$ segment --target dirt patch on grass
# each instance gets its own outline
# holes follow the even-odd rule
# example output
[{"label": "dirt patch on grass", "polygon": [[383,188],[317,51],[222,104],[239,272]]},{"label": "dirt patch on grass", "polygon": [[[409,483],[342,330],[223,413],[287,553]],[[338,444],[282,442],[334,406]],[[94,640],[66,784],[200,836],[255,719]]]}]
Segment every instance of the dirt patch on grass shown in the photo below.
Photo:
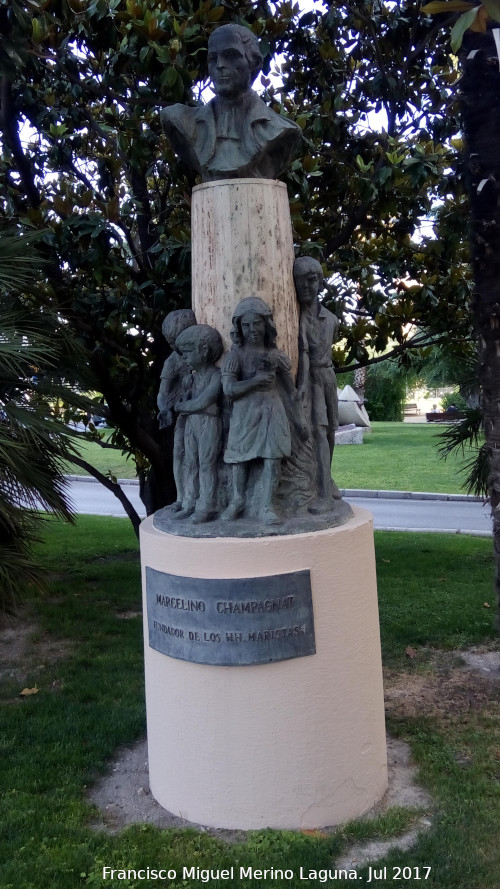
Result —
[{"label": "dirt patch on grass", "polygon": [[460,652],[428,652],[428,659],[423,668],[404,672],[385,670],[384,677],[386,708],[387,713],[402,718],[424,716],[434,718],[442,724],[449,724],[463,720],[465,714],[472,711],[478,711],[498,703],[500,684],[500,652],[497,646],[491,645]]},{"label": "dirt patch on grass", "polygon": [[142,616],[142,612],[137,610],[125,610],[121,611],[117,611],[115,616],[119,619],[124,620],[129,620],[138,618]]},{"label": "dirt patch on grass", "polygon": [[108,554],[104,556],[90,556],[84,560],[85,565],[94,564],[107,564],[119,562],[119,563],[126,562],[133,562],[139,564],[140,559],[138,550],[134,550],[130,551],[120,552]]},{"label": "dirt patch on grass", "polygon": [[[500,653],[491,646],[464,652],[426,652],[426,663],[412,671],[386,671],[385,682],[387,712],[400,716],[432,715],[442,720],[456,718],[456,714],[471,708],[478,709],[492,702],[498,693],[497,683],[500,679]],[[163,809],[150,794],[146,739],[133,746],[119,750],[107,773],[91,790],[88,798],[99,810],[99,817],[93,824],[94,828],[114,833],[133,823],[151,823],[158,827],[193,827],[220,837],[229,843],[245,838],[244,832],[212,829],[186,821]],[[419,834],[431,826],[433,803],[427,791],[417,783],[417,767],[412,763],[409,745],[388,737],[389,786],[384,798],[364,817],[376,817],[393,807],[407,808],[416,814],[411,828],[402,835],[383,842],[366,844],[351,848],[342,860],[342,868],[348,860],[360,864],[380,858],[391,848],[405,849],[415,842]]]},{"label": "dirt patch on grass", "polygon": [[71,645],[68,641],[52,639],[48,634],[40,632],[35,624],[29,621],[23,621],[22,616],[7,618],[0,627],[0,680],[11,679],[21,681],[29,674],[36,672],[41,672],[50,666],[66,658],[69,654]]},{"label": "dirt patch on grass", "polygon": [[[228,842],[242,841],[245,837],[245,832],[211,828],[189,822],[167,811],[156,802],[149,789],[149,781],[146,739],[141,739],[136,745],[119,750],[111,765],[110,771],[94,786],[89,795],[89,799],[100,811],[100,817],[92,824],[95,829],[115,833],[132,824],[147,823],[160,827],[193,827],[219,837]],[[389,787],[384,797],[365,817],[376,817],[395,806],[428,812],[432,811],[432,801],[426,790],[415,783],[416,767],[412,764],[409,746],[399,740],[388,738],[388,761]],[[322,828],[326,833],[328,828]]]}]

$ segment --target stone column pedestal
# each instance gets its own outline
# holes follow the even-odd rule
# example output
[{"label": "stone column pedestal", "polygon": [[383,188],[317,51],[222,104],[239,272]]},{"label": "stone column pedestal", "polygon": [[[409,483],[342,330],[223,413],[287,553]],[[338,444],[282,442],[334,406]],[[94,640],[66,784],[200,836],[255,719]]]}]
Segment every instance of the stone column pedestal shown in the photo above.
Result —
[{"label": "stone column pedestal", "polygon": [[[333,825],[362,815],[382,797],[387,785],[386,747],[372,518],[367,511],[354,506],[354,519],[340,527],[312,533],[260,538],[180,538],[154,529],[152,516],[141,524],[141,555],[143,572],[146,688],[150,782],[152,794],[164,808],[188,820],[211,826],[236,829],[281,828],[314,828]],[[176,659],[150,647],[146,587],[146,567],[173,575],[213,579],[256,578],[302,571],[310,571],[316,653],[277,662],[240,666],[215,666]],[[179,598],[169,612],[169,632],[175,633],[176,610],[185,606]],[[266,582],[262,581],[262,597],[266,599]]]},{"label": "stone column pedestal", "polygon": [[263,299],[272,309],[278,333],[277,345],[291,358],[292,374],[296,372],[298,357],[298,309],[293,280],[294,246],[286,184],[275,180],[261,179],[229,179],[197,185],[192,191],[192,304],[198,323],[210,324],[221,333],[226,351],[232,346],[229,336],[233,310],[241,299],[254,295]]}]

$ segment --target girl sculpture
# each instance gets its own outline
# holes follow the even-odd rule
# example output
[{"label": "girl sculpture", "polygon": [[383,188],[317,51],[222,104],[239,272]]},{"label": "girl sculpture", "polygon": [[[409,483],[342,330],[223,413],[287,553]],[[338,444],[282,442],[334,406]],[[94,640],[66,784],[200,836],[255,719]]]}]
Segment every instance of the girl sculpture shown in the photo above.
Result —
[{"label": "girl sculpture", "polygon": [[222,381],[224,393],[232,405],[228,438],[223,460],[232,466],[232,497],[221,518],[229,522],[237,517],[245,510],[248,476],[251,463],[258,460],[260,472],[256,488],[259,518],[267,525],[281,524],[281,520],[275,510],[275,499],[280,477],[282,459],[291,455],[290,416],[304,439],[308,435],[290,371],[291,367],[289,358],[275,346],[277,332],[271,310],[263,300],[257,297],[248,297],[238,304],[233,315],[231,337],[234,345],[222,364]]}]

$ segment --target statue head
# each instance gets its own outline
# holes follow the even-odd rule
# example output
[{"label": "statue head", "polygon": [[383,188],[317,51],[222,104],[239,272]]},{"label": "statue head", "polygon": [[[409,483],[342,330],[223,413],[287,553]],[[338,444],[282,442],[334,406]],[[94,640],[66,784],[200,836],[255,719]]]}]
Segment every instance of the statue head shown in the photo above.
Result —
[{"label": "statue head", "polygon": [[222,338],[216,329],[208,325],[201,324],[188,327],[179,334],[175,343],[175,347],[192,369],[196,370],[209,365],[213,365],[222,356],[223,350]]},{"label": "statue head", "polygon": [[242,328],[242,321],[245,316],[257,316],[263,320],[265,328],[264,335],[264,346],[271,349],[275,346],[277,335],[276,327],[274,323],[272,311],[266,302],[258,297],[253,296],[244,299],[239,302],[234,311],[232,319],[232,329],[230,334],[232,342],[238,346],[243,346],[245,339]]},{"label": "statue head", "polygon": [[323,272],[320,263],[312,257],[306,256],[297,258],[294,263],[293,272],[298,301],[302,304],[311,304],[317,297],[323,283]]},{"label": "statue head", "polygon": [[196,318],[194,312],[190,309],[181,309],[172,311],[167,314],[162,324],[162,332],[170,347],[174,350],[176,340],[180,333],[187,328],[196,325]]},{"label": "statue head", "polygon": [[226,24],[213,31],[208,42],[208,67],[210,76],[216,95],[228,98],[236,99],[249,89],[262,66],[262,55],[259,48],[257,39],[253,32],[243,26],[235,24]]}]

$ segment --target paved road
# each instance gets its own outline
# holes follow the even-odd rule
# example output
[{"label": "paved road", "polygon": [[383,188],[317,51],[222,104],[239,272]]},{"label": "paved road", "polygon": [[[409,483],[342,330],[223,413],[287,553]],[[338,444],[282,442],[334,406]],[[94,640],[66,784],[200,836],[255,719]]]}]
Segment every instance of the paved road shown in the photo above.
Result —
[{"label": "paved road", "polygon": [[[402,497],[389,496],[385,497],[378,492],[377,496],[370,497],[346,495],[346,499],[350,502],[368,509],[373,514],[375,528],[381,530],[426,530],[484,534],[491,534],[491,520],[488,506],[473,500],[416,499],[417,495]],[[124,510],[116,497],[101,485],[88,481],[71,480],[71,498],[78,513],[115,516],[125,516]],[[145,516],[144,508],[139,496],[138,484],[123,484],[122,487],[140,515]]]},{"label": "paved road", "polygon": [[474,501],[457,501],[402,499],[395,499],[348,497],[349,502],[362,506],[372,512],[374,519],[374,528],[381,530],[423,530],[485,534],[491,534],[491,520],[489,507]]}]

